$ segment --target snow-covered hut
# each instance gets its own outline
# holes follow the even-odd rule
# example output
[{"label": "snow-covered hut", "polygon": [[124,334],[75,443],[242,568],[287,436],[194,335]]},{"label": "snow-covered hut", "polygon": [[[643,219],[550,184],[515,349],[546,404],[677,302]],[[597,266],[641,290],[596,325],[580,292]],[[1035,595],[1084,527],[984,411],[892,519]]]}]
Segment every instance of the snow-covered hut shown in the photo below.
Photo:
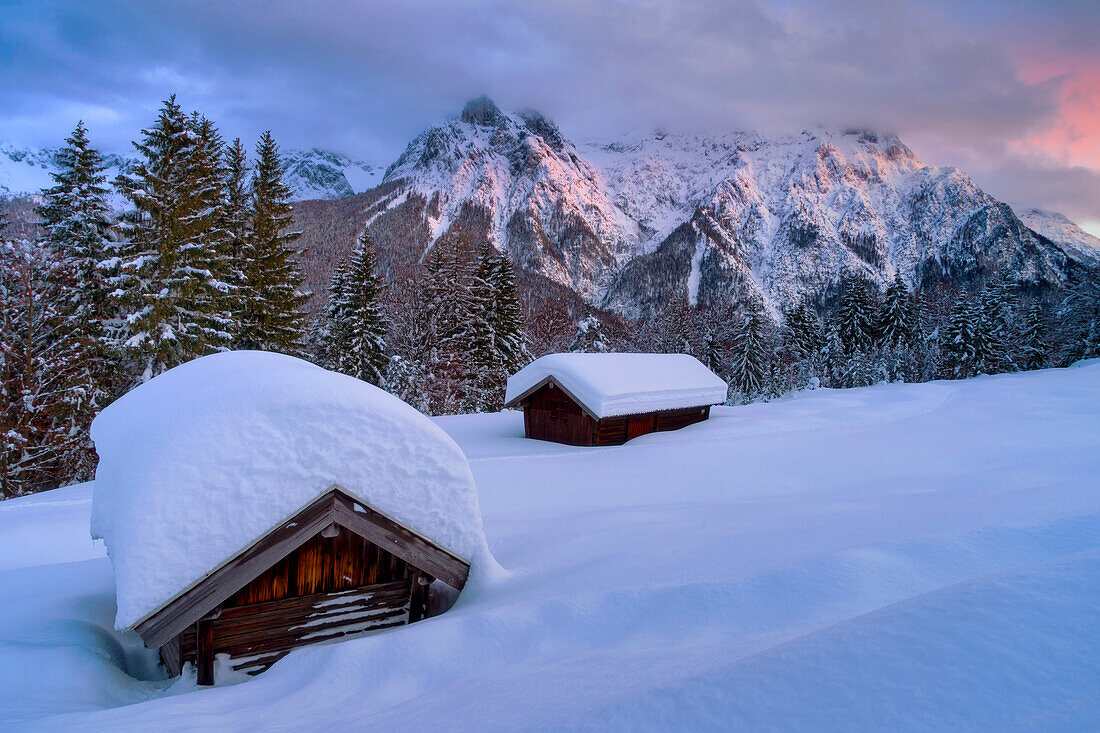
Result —
[{"label": "snow-covered hut", "polygon": [[378,388],[288,356],[257,352],[229,352],[201,358],[163,373],[106,408],[91,427],[100,461],[94,486],[92,534],[104,540],[116,572],[117,628],[135,630],[148,647],[157,649],[169,673],[178,674],[186,661],[196,664],[200,684],[212,684],[214,654],[227,654],[233,669],[259,673],[294,647],[414,622],[448,605],[471,577],[497,567],[486,546],[474,480],[464,455],[451,438],[425,416]]},{"label": "snow-covered hut", "polygon": [[594,353],[549,354],[536,360],[508,379],[505,407],[523,407],[525,437],[576,445],[618,445],[645,433],[677,429],[708,419],[710,406],[723,403],[727,396],[727,384],[692,356],[682,354]]}]

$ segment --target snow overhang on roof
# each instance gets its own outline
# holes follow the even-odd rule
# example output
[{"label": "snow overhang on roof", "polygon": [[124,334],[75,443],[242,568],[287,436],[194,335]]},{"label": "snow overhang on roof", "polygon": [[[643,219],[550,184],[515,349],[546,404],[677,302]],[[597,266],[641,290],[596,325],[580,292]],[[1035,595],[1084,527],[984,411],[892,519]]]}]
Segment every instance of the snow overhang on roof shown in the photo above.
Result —
[{"label": "snow overhang on roof", "polygon": [[507,380],[506,407],[517,406],[551,379],[596,419],[626,415],[720,404],[726,400],[728,387],[725,382],[690,355],[681,354],[595,353],[551,354],[537,359]]},{"label": "snow overhang on roof", "polygon": [[92,534],[104,540],[114,567],[118,605],[116,627],[127,628],[142,620],[336,484],[364,503],[471,564],[472,574],[497,569],[484,538],[476,488],[467,460],[455,442],[432,421],[390,394],[366,383],[287,356],[258,352],[227,352],[198,359],[164,373],[113,403],[93,422],[92,435],[100,458],[93,493]]}]

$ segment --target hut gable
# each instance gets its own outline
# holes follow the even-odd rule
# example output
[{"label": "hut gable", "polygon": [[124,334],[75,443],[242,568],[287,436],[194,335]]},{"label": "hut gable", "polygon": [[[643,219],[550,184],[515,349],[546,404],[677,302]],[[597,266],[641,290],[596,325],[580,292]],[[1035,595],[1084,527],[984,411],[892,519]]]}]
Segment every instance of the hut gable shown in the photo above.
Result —
[{"label": "hut gable", "polygon": [[524,409],[526,437],[577,445],[615,445],[649,432],[676,429],[707,418],[710,406],[726,401],[727,385],[690,355],[677,354],[555,354],[538,359],[509,379],[505,406]]},{"label": "hut gable", "polygon": [[[469,572],[469,563],[368,506],[336,485],[132,627],[149,647],[157,648],[230,599],[232,606],[343,591],[378,582],[391,582],[417,574],[441,580],[456,590],[462,590]],[[293,556],[293,564],[283,562]]]}]

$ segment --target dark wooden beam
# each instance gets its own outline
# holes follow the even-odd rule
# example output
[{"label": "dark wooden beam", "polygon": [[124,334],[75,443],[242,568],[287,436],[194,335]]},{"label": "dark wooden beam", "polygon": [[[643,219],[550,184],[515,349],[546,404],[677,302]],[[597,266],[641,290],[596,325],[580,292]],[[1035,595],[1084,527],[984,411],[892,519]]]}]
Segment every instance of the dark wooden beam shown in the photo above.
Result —
[{"label": "dark wooden beam", "polygon": [[341,492],[336,492],[335,507],[335,522],[374,543],[422,571],[439,579],[457,590],[461,590],[467,579],[470,567],[468,563],[401,525],[388,517],[370,508]]},{"label": "dark wooden beam", "polygon": [[196,625],[196,659],[197,681],[199,685],[209,686],[214,684],[214,627],[212,619],[204,618],[198,621]]}]

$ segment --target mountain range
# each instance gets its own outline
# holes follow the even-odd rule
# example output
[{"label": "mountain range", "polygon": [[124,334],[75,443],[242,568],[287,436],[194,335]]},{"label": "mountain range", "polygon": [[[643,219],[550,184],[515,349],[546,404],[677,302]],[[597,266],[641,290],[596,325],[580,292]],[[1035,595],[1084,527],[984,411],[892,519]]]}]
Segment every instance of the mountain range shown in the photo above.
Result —
[{"label": "mountain range", "polygon": [[[379,165],[353,159],[341,154],[317,148],[306,150],[288,150],[283,152],[283,159],[286,170],[285,179],[296,200],[342,198],[373,188],[381,181],[384,168]],[[22,148],[9,143],[0,143],[0,199],[31,196],[54,184],[49,174],[56,171],[56,148]],[[136,162],[136,157],[117,154],[104,154],[104,160],[108,167],[105,172],[109,181]],[[112,206],[121,207],[122,201],[112,199]]]},{"label": "mountain range", "polygon": [[[458,116],[422,131],[384,172],[378,166],[319,149],[286,152],[287,179],[298,200],[295,216],[308,251],[304,263],[309,287],[321,293],[334,263],[348,251],[364,226],[372,232],[384,268],[393,276],[414,265],[441,236],[489,242],[510,256],[526,289],[570,296],[629,317],[645,316],[674,301],[702,306],[722,299],[758,302],[775,316],[804,297],[823,304],[834,299],[845,277],[856,274],[883,287],[898,273],[913,286],[978,279],[996,269],[1037,292],[1059,287],[1078,270],[1100,270],[1100,241],[1058,213],[1031,208],[1018,213],[983,190],[960,169],[924,165],[897,136],[866,129],[812,130],[781,136],[747,132],[701,135],[663,133],[574,141],[537,111],[504,112],[483,96],[470,101]],[[22,151],[0,144],[0,195],[31,191],[46,185],[52,151]],[[108,161],[121,168],[128,160],[114,155]]]}]

